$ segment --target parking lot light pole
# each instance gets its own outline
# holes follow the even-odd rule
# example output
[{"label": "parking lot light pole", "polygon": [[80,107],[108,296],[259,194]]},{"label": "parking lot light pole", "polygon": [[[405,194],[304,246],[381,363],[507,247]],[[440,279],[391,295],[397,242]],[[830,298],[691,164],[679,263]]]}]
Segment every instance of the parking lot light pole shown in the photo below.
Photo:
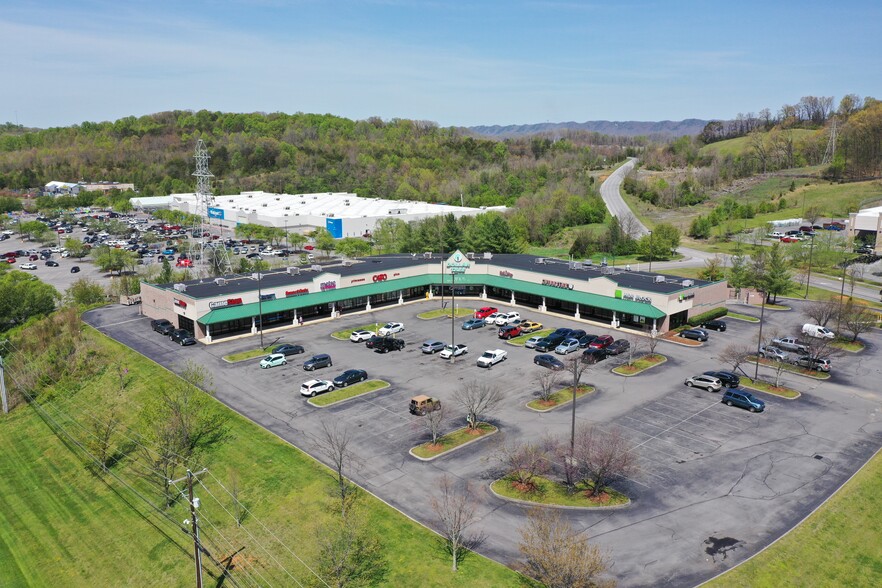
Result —
[{"label": "parking lot light pole", "polygon": [[764,312],[766,300],[766,292],[762,292],[762,297],[761,314],[760,318],[758,339],[757,346],[757,356],[755,366],[755,371],[754,380],[758,379],[759,357],[760,352],[760,348],[762,344],[762,330],[763,326]]},{"label": "parking lot light pole", "polygon": [[455,273],[451,271],[451,286],[452,290],[451,295],[451,351],[450,364],[455,363],[455,291]]},{"label": "parking lot light pole", "polygon": [[259,297],[258,301],[259,307],[259,316],[258,318],[260,323],[259,328],[260,341],[261,351],[264,347],[263,342],[263,334],[262,311],[262,299],[261,284],[262,274],[261,269],[258,265],[258,270],[257,274],[258,278],[258,293]]},{"label": "parking lot light pole", "polygon": [[814,237],[814,233],[811,236],[809,262],[806,280],[806,290],[805,294],[804,299],[807,299],[809,291],[812,261],[813,251]]},{"label": "parking lot light pole", "polygon": [[649,270],[648,270],[651,274],[652,270],[653,252],[653,232],[649,231],[650,242],[649,253]]}]

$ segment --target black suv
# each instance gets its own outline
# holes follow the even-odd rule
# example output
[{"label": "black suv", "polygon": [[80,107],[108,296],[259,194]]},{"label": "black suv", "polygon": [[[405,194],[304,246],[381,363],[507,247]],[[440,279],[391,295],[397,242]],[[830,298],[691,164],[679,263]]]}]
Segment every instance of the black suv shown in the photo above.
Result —
[{"label": "black suv", "polygon": [[534,348],[536,351],[543,352],[547,352],[553,350],[568,337],[565,336],[552,334],[538,341]]},{"label": "black suv", "polygon": [[183,344],[183,341],[188,338],[192,338],[192,334],[185,329],[173,329],[169,335],[172,342]]},{"label": "black suv", "polygon": [[[168,327],[172,327],[172,323],[165,319],[155,319],[151,321],[151,326],[154,332],[162,332],[161,329]],[[164,334],[169,334],[167,333],[161,333]]]},{"label": "black suv", "polygon": [[719,332],[725,332],[727,327],[726,322],[721,320],[713,319],[700,324],[702,328],[715,330]]},{"label": "black suv", "polygon": [[304,353],[304,349],[301,345],[289,344],[283,344],[275,347],[272,351],[272,353],[280,353],[286,356],[300,354]]},{"label": "black suv", "polygon": [[365,342],[365,346],[370,349],[373,349],[385,339],[386,338],[378,335],[373,335]]},{"label": "black suv", "polygon": [[705,371],[703,374],[719,379],[723,385],[729,388],[737,388],[740,383],[740,379],[738,375],[729,371]]},{"label": "black suv", "polygon": [[701,329],[687,329],[679,332],[679,337],[701,341],[708,341],[708,336],[707,332]]},{"label": "black suv", "polygon": [[303,365],[303,369],[307,371],[312,371],[318,368],[329,367],[333,365],[331,357],[327,354],[318,354],[306,361]]},{"label": "black suv", "polygon": [[592,364],[606,359],[609,354],[605,348],[600,348],[598,349],[587,349],[583,352],[582,357],[582,362]]},{"label": "black suv", "polygon": [[351,369],[345,371],[341,374],[333,379],[334,386],[339,388],[348,386],[355,383],[361,382],[366,380],[368,376],[366,371],[358,369]]},{"label": "black suv", "polygon": [[392,351],[402,350],[405,346],[404,340],[390,337],[385,337],[380,341],[376,342],[373,347],[376,352],[385,353]]}]

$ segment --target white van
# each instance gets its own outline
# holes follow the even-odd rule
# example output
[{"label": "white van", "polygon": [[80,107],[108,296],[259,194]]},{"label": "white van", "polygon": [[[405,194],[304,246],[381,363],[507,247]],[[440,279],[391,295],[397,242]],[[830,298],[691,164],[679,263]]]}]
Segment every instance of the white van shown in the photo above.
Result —
[{"label": "white van", "polygon": [[778,239],[779,239],[785,236],[784,232],[778,231],[774,231],[768,235],[769,238]]},{"label": "white van", "polygon": [[822,326],[813,324],[803,324],[802,333],[809,336],[817,338],[831,339],[835,338],[835,333],[832,331]]}]

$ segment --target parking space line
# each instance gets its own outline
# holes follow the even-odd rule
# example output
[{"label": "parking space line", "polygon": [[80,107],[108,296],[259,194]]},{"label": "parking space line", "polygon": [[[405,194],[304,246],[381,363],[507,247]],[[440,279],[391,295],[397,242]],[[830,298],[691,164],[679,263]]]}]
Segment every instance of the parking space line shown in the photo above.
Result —
[{"label": "parking space line", "polygon": [[145,317],[138,317],[136,318],[118,322],[101,325],[96,328],[102,329],[115,326],[132,322],[141,321],[145,319]]},{"label": "parking space line", "polygon": [[718,404],[715,402],[707,407],[672,425],[654,437],[646,440],[631,450],[636,449],[644,445],[655,438],[657,438],[662,434],[673,429],[682,423],[687,421],[697,415],[699,415],[705,411],[710,409]]}]

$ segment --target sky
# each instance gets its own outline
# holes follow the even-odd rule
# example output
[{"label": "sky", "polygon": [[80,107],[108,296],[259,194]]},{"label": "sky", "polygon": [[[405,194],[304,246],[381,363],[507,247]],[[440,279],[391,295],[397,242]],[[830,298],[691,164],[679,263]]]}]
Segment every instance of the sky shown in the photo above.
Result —
[{"label": "sky", "polygon": [[172,110],[213,110],[229,112],[328,113],[354,119],[372,117],[429,120],[444,126],[463,126],[599,120],[666,120],[727,118],[796,102],[805,95],[841,97],[848,93],[882,98],[882,2],[866,0],[664,1],[491,0],[0,0],[0,120],[32,127],[64,126]]}]

